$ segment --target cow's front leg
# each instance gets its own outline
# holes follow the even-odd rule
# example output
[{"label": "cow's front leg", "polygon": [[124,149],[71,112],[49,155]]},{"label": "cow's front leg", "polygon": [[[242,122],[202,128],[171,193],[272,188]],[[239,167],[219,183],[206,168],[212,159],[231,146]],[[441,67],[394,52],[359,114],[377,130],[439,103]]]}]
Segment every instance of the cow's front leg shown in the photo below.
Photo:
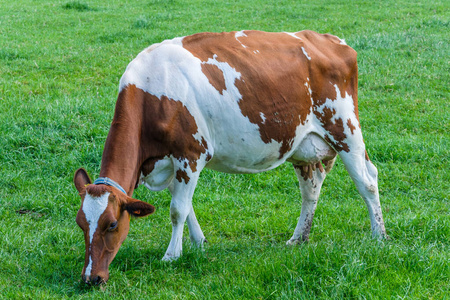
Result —
[{"label": "cow's front leg", "polygon": [[172,236],[167,250],[162,260],[167,261],[177,260],[181,256],[182,250],[182,242],[184,225],[187,219],[191,234],[191,239],[200,240],[204,239],[203,233],[202,233],[194,214],[192,206],[192,198],[198,179],[200,171],[194,173],[183,170],[180,169],[169,187],[172,197],[170,208],[170,216],[172,223]]}]

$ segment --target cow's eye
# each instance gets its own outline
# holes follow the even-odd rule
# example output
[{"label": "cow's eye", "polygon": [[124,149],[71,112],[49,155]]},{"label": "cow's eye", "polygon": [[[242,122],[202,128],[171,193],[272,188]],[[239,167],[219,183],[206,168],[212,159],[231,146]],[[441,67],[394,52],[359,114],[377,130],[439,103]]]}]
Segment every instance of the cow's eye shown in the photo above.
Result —
[{"label": "cow's eye", "polygon": [[111,223],[109,228],[107,229],[110,231],[112,231],[116,229],[118,224],[118,223],[119,222],[115,221]]}]

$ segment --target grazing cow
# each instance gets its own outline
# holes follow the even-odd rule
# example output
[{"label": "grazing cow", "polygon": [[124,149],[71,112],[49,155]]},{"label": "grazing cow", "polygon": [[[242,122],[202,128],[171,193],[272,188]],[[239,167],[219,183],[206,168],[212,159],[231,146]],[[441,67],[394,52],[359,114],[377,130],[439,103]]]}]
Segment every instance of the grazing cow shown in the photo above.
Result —
[{"label": "grazing cow", "polygon": [[114,117],[105,144],[99,178],[92,183],[84,169],[79,169],[74,176],[74,183],[82,198],[82,203],[76,219],[85,236],[85,263],[82,275],[84,282],[96,284],[106,282],[109,276],[108,267],[128,233],[130,215],[140,217],[153,213],[154,206],[130,197],[140,183],[155,192],[169,187],[172,196],[170,211],[172,226],[172,236],[163,260],[170,261],[181,256],[183,228],[187,221],[191,242],[201,246],[205,239],[194,212],[192,198],[200,173],[204,167],[228,173],[256,173],[272,169],[287,161],[292,163],[299,180],[302,199],[301,214],[294,232],[287,244],[295,244],[308,239],[322,183],[339,155],[369,210],[373,236],[385,237],[385,229],[380,206],[377,182],[377,170],[368,158],[360,127],[357,105],[357,67],[356,52],[342,40],[334,36],[307,31],[292,33],[269,33],[257,31],[241,31],[226,33],[204,33],[163,41],[144,50],[129,64],[121,79]]}]

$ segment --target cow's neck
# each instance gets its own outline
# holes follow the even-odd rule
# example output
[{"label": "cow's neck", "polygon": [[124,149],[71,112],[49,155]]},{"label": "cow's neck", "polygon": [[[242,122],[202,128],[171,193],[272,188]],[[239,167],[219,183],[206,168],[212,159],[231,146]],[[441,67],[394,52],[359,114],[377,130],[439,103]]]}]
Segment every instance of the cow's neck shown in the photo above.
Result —
[{"label": "cow's neck", "polygon": [[135,188],[138,178],[142,162],[145,158],[141,154],[141,137],[142,97],[136,97],[133,89],[125,89],[118,96],[114,117],[106,140],[101,163],[100,177],[107,177],[115,181],[124,188],[128,195],[131,196]]}]

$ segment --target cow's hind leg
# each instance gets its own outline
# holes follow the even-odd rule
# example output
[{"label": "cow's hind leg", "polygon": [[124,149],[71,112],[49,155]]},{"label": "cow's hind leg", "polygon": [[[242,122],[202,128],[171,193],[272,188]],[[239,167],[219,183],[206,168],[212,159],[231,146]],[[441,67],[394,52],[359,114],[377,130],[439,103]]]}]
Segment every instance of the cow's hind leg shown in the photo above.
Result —
[{"label": "cow's hind leg", "polygon": [[191,209],[188,215],[187,219],[187,223],[189,230],[190,239],[192,244],[196,246],[201,247],[206,240],[205,236],[204,235],[196,218],[194,210],[191,201]]},{"label": "cow's hind leg", "polygon": [[339,155],[343,162],[348,172],[355,184],[360,194],[366,203],[369,213],[371,222],[372,234],[374,237],[383,238],[387,237],[380,204],[377,179],[378,172],[376,168],[369,159],[364,147],[358,147],[355,149],[350,148],[348,152],[343,151],[339,153]]},{"label": "cow's hind leg", "polygon": [[294,168],[299,181],[299,185],[302,199],[302,204],[300,217],[291,239],[287,241],[287,245],[294,245],[299,243],[308,241],[314,215],[317,205],[321,187],[325,178],[327,173],[331,170],[335,160],[335,158],[329,161],[324,161],[325,169],[320,162],[304,166],[294,165]]},{"label": "cow's hind leg", "polygon": [[201,244],[205,239],[195,216],[192,204],[192,199],[197,182],[199,177],[200,171],[192,173],[182,169],[179,169],[175,178],[169,187],[172,197],[170,208],[170,215],[172,223],[172,236],[167,250],[163,258],[164,261],[170,261],[175,260],[181,256],[182,250],[182,243],[184,224],[187,221],[190,232],[190,238],[197,244]]}]

